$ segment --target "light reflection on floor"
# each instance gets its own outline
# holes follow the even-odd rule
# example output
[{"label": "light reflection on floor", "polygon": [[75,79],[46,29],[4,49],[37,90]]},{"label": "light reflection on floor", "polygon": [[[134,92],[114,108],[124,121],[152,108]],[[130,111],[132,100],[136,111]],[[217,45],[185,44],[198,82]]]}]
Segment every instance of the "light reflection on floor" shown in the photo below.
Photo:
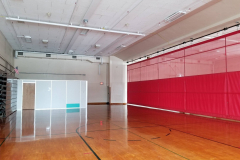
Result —
[{"label": "light reflection on floor", "polygon": [[0,159],[70,159],[171,159],[235,159],[240,156],[239,148],[240,144],[240,123],[200,117],[149,109],[130,106],[111,106],[105,105],[93,106],[89,105],[88,109],[56,110],[39,110],[35,111],[31,110],[18,111],[9,117],[9,121],[0,122]]}]

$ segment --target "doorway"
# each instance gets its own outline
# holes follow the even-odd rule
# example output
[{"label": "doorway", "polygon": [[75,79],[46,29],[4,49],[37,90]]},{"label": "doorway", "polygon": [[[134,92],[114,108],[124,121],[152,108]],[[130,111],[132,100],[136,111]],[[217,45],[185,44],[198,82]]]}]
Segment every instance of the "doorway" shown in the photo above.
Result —
[{"label": "doorway", "polygon": [[34,110],[35,108],[35,83],[23,83],[23,96],[22,105],[22,109],[30,109]]}]

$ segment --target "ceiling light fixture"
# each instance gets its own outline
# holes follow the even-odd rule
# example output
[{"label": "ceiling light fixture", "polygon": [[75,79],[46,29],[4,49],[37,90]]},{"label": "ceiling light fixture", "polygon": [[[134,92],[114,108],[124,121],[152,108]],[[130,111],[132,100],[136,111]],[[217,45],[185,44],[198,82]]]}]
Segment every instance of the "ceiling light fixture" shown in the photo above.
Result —
[{"label": "ceiling light fixture", "polygon": [[30,36],[24,36],[25,40],[27,43],[31,43],[32,41]]},{"label": "ceiling light fixture", "polygon": [[48,44],[48,40],[42,40],[43,45],[44,44]]},{"label": "ceiling light fixture", "polygon": [[73,54],[75,52],[73,50],[69,50],[68,54]]},{"label": "ceiling light fixture", "polygon": [[31,43],[32,41],[30,36],[27,36],[23,35],[21,36],[16,36],[19,38],[24,38],[27,43]]},{"label": "ceiling light fixture", "polygon": [[99,44],[95,44],[95,48],[100,48],[102,46]]},{"label": "ceiling light fixture", "polygon": [[51,17],[51,13],[49,11],[47,14],[48,17]]}]

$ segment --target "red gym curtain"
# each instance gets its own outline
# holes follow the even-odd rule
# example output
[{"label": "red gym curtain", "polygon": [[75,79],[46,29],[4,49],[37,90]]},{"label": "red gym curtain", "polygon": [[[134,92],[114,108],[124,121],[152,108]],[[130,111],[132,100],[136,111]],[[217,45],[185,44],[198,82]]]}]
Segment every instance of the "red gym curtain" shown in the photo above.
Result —
[{"label": "red gym curtain", "polygon": [[185,112],[212,116],[233,119],[240,120],[240,31],[226,35],[190,46],[140,62],[128,66],[128,103],[173,110]]}]

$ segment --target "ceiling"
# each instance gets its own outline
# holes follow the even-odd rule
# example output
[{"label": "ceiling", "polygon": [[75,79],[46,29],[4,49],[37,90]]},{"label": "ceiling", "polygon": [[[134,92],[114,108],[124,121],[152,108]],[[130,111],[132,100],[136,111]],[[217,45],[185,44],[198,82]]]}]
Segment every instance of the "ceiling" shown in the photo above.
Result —
[{"label": "ceiling", "polygon": [[[123,60],[127,60],[138,55],[148,53],[153,49],[162,44],[164,38],[157,38],[153,36],[172,25],[176,26],[176,22],[165,22],[164,19],[178,11],[184,11],[188,13],[179,19],[185,19],[194,15],[202,7],[206,8],[219,0],[120,0],[34,0],[1,0],[0,5],[0,29],[14,50],[30,51],[51,53],[68,54],[71,49],[75,55],[102,56],[106,56],[115,55]],[[9,17],[46,22],[55,23],[60,24],[55,26],[46,24],[32,23],[16,21],[9,21],[4,18]],[[60,26],[61,24],[65,24],[77,26],[96,28],[107,31],[105,32],[90,30],[84,36],[80,33],[86,30]],[[132,35],[117,33],[110,33],[106,30],[122,31],[146,34],[146,36]],[[31,36],[31,43],[27,42],[20,36]],[[42,40],[48,40],[47,44],[42,43]],[[82,22],[85,18],[89,21],[86,23]],[[182,36],[178,32],[175,36]],[[101,47],[95,47],[97,43]],[[162,35],[167,39],[166,35]],[[157,37],[161,37],[159,34]],[[143,44],[143,46],[139,48]]]},{"label": "ceiling", "polygon": [[[164,48],[167,48],[190,40],[190,38],[196,38],[216,31],[230,26],[236,25],[236,22],[240,22],[240,10],[239,8],[240,4],[240,0],[214,0],[204,6],[197,9],[188,15],[184,16],[180,18],[174,22],[167,25],[161,28],[160,29],[125,48],[115,53],[115,56],[126,61],[139,58],[156,52],[156,51],[160,51]],[[231,32],[236,31],[235,26],[234,28],[227,30],[227,32]],[[232,41],[236,41],[235,39]]]}]

